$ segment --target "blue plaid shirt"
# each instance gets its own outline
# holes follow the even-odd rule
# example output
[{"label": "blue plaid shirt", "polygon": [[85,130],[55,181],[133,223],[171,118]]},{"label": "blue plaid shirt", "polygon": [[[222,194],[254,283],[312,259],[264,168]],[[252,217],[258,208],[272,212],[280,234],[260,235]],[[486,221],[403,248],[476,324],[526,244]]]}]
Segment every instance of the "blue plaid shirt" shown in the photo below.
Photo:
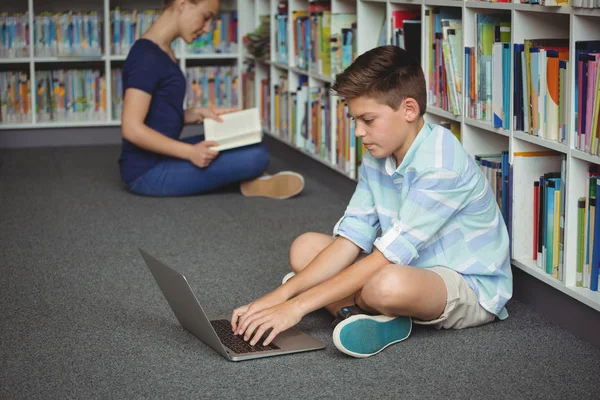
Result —
[{"label": "blue plaid shirt", "polygon": [[358,184],[345,212],[334,228],[334,236],[342,236],[350,240],[367,253],[371,253],[374,245],[392,263],[424,268],[443,266],[459,272],[476,294],[483,308],[503,319],[509,316],[504,304],[512,297],[512,275],[510,261],[508,232],[490,185],[474,159],[468,155],[454,135],[446,128],[425,123],[398,169],[393,156],[377,159],[366,152],[359,170]]}]

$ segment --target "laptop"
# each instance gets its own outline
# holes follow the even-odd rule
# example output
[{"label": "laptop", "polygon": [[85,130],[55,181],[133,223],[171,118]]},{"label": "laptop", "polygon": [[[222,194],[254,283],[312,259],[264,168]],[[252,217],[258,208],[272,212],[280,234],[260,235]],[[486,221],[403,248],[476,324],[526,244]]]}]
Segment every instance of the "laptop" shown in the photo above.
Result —
[{"label": "laptop", "polygon": [[322,343],[294,327],[282,332],[267,346],[262,345],[266,335],[254,346],[243,340],[243,336],[234,335],[231,328],[229,316],[211,320],[208,318],[184,276],[147,253],[143,249],[138,249],[167,301],[182,327],[194,335],[222,356],[231,361],[240,361],[322,349],[327,347]]}]

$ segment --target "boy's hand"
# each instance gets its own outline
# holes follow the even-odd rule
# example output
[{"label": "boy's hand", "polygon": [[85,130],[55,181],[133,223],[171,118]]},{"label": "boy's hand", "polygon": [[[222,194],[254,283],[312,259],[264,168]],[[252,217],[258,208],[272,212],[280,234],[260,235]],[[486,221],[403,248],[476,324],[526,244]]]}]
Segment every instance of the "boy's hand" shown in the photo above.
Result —
[{"label": "boy's hand", "polygon": [[275,338],[278,334],[296,325],[301,319],[303,315],[299,307],[296,306],[294,300],[290,300],[262,311],[250,317],[248,326],[244,333],[244,340],[250,340],[250,344],[253,346],[261,339],[264,333],[271,329],[271,331],[263,343],[264,346],[269,345]]},{"label": "boy's hand", "polygon": [[247,305],[235,309],[232,314],[231,320],[231,324],[234,334],[242,334],[247,328],[249,323],[248,319],[254,316],[258,313],[264,310],[284,302],[288,300],[288,296],[282,295],[280,291],[276,290],[262,297]]}]

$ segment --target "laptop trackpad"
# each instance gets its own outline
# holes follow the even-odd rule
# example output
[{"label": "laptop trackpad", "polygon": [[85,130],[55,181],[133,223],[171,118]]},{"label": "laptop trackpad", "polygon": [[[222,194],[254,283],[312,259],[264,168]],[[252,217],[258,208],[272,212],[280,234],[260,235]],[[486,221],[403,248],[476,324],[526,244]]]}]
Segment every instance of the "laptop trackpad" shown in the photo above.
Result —
[{"label": "laptop trackpad", "polygon": [[307,334],[295,328],[291,328],[283,332],[282,332],[275,338],[274,343],[283,350],[301,350],[313,348],[322,348],[325,346],[318,341]]}]

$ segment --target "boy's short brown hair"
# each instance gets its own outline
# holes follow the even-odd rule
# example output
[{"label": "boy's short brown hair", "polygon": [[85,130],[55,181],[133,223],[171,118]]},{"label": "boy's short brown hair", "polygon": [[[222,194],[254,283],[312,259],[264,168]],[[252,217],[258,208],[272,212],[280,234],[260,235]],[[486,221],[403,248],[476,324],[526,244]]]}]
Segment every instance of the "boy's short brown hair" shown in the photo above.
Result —
[{"label": "boy's short brown hair", "polygon": [[363,96],[375,99],[380,103],[385,104],[397,111],[403,100],[409,97],[415,99],[419,106],[421,117],[426,112],[426,85],[423,71],[418,61],[413,58],[403,49],[396,46],[387,45],[377,47],[362,54],[346,69],[341,73],[337,75],[332,88],[338,96],[350,99]]}]

